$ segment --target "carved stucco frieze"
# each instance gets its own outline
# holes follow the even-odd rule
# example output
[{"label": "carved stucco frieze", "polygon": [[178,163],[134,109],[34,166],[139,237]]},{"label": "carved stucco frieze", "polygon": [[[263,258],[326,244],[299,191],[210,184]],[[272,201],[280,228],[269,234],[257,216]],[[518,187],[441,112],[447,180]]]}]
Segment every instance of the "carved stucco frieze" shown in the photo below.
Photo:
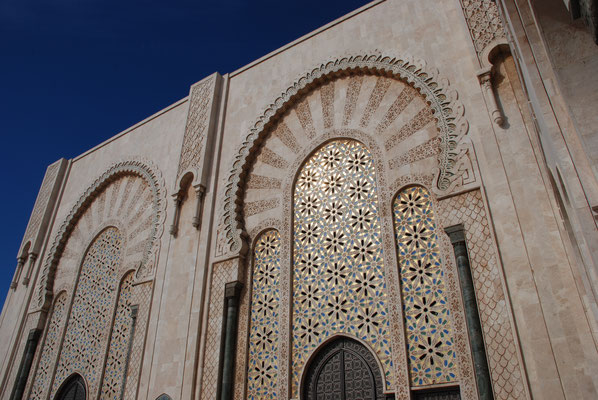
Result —
[{"label": "carved stucco frieze", "polygon": [[48,167],[45,175],[30,218],[23,240],[23,244],[34,240],[38,230],[41,225],[44,213],[47,207],[50,197],[53,188],[61,166],[61,162],[56,162]]},{"label": "carved stucco frieze", "polygon": [[48,167],[40,189],[18,253],[16,273],[11,284],[11,288],[16,288],[21,277],[24,285],[28,284],[47,232],[49,221],[55,206],[56,199],[62,183],[68,163],[65,159],[60,159]]},{"label": "carved stucco frieze", "polygon": [[465,226],[465,234],[480,317],[494,392],[495,399],[525,399],[529,398],[522,364],[520,358],[516,332],[513,324],[505,282],[501,277],[500,257],[493,239],[490,217],[484,205],[482,193],[479,189],[444,199],[438,202],[437,209],[444,228],[461,224]]},{"label": "carved stucco frieze", "polygon": [[466,21],[477,53],[480,58],[488,45],[498,40],[504,39],[506,35],[496,1],[492,0],[461,0],[461,4]]},{"label": "carved stucco frieze", "polygon": [[210,120],[215,104],[215,90],[218,83],[219,75],[215,74],[190,87],[189,108],[186,125],[177,174],[177,183],[188,172],[193,172],[196,181],[200,178],[199,174],[202,168],[201,163],[205,158],[205,153],[209,134]]},{"label": "carved stucco frieze", "polygon": [[244,260],[240,259],[231,259],[225,261],[213,264],[210,279],[209,305],[203,357],[202,363],[204,371],[201,378],[200,398],[204,400],[216,398],[219,378],[219,368],[221,355],[220,348],[221,348],[224,308],[225,287],[228,282],[241,281],[245,278],[239,274],[242,265],[244,265]]},{"label": "carved stucco frieze", "polygon": [[[247,172],[254,161],[259,148],[258,144],[265,137],[284,112],[291,107],[296,106],[300,124],[307,133],[312,132],[311,119],[306,110],[307,104],[302,100],[305,93],[339,77],[354,74],[380,75],[400,80],[417,90],[429,105],[434,117],[438,136],[423,153],[422,157],[436,156],[438,168],[436,169],[433,190],[439,195],[450,193],[458,184],[462,184],[464,177],[475,180],[472,171],[466,171],[467,166],[471,167],[471,161],[462,159],[471,156],[469,140],[465,137],[469,126],[464,116],[464,109],[457,99],[457,93],[449,88],[448,80],[440,77],[438,71],[430,68],[422,61],[406,58],[400,58],[377,55],[360,55],[342,58],[322,64],[303,76],[292,85],[267,108],[250,130],[232,164],[226,185],[224,200],[224,209],[219,226],[216,247],[216,255],[220,257],[246,252],[245,233],[241,208]],[[272,134],[288,138],[288,129],[280,124]],[[372,95],[371,102],[384,95],[386,84],[382,82],[377,85],[379,96]],[[396,108],[400,109],[402,105],[401,99],[397,99]],[[328,97],[323,95],[325,105]],[[405,96],[412,94],[406,91]]]}]

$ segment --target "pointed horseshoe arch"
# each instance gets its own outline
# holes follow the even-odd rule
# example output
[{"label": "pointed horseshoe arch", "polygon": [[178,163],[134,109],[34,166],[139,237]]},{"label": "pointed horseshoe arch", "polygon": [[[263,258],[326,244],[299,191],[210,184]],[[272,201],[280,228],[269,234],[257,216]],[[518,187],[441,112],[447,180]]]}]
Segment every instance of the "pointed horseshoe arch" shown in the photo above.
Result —
[{"label": "pointed horseshoe arch", "polygon": [[294,106],[306,93],[324,83],[340,76],[357,73],[383,76],[399,79],[407,83],[419,91],[433,112],[439,134],[438,172],[435,181],[435,188],[439,191],[449,191],[457,174],[458,160],[463,152],[460,148],[469,125],[464,117],[464,107],[458,102],[456,92],[449,89],[448,80],[439,77],[438,71],[427,67],[424,62],[408,58],[396,58],[379,55],[359,55],[339,59],[322,64],[296,81],[269,106],[251,129],[234,160],[228,179],[224,203],[221,239],[224,246],[222,250],[227,253],[245,253],[247,246],[245,242],[246,234],[243,222],[242,210],[245,181],[248,173],[270,129],[288,109]]},{"label": "pointed horseshoe arch", "polygon": [[55,400],[87,400],[87,392],[85,382],[81,376],[77,374],[74,374],[66,380],[62,385],[55,397]]},{"label": "pointed horseshoe arch", "polygon": [[94,181],[81,196],[64,220],[55,236],[54,241],[44,262],[36,289],[36,301],[32,306],[32,311],[48,309],[53,295],[53,285],[57,267],[70,237],[84,213],[90,208],[98,197],[102,195],[110,184],[124,177],[131,176],[141,179],[147,186],[150,207],[148,211],[149,229],[147,244],[142,251],[142,256],[140,260],[137,274],[147,271],[149,267],[150,256],[157,246],[162,232],[166,206],[166,194],[164,180],[158,168],[148,160],[141,160],[133,159],[116,163]]}]

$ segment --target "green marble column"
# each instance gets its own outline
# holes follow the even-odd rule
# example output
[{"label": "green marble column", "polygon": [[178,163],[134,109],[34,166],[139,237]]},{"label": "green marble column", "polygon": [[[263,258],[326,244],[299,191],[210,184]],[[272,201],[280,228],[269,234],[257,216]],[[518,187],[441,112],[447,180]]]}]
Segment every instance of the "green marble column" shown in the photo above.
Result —
[{"label": "green marble column", "polygon": [[489,372],[482,331],[475,294],[475,290],[467,250],[463,225],[457,225],[446,229],[446,232],[451,240],[454,250],[456,260],[467,324],[474,365],[479,397],[480,400],[494,400],[491,379]]},{"label": "green marble column", "polygon": [[225,304],[226,308],[224,332],[224,343],[220,392],[220,400],[232,400],[234,385],[234,368],[236,351],[237,333],[238,326],[237,322],[238,318],[239,301],[242,285],[239,281],[227,283],[225,289]]},{"label": "green marble column", "polygon": [[32,329],[29,333],[25,347],[24,352],[10,398],[10,400],[21,400],[24,394],[25,387],[28,379],[32,363],[39,339],[42,331],[39,329]]}]

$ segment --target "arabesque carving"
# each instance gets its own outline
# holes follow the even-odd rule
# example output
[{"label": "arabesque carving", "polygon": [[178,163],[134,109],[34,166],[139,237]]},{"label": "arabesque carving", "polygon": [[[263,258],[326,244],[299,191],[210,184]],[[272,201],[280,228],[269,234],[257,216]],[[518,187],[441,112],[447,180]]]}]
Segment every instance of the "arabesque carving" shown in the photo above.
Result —
[{"label": "arabesque carving", "polygon": [[500,16],[497,4],[495,0],[461,0],[461,4],[474,45],[479,56],[483,53],[484,49],[491,43],[497,39],[505,38],[505,31]]},{"label": "arabesque carving", "polygon": [[37,232],[41,225],[44,212],[47,206],[54,184],[60,168],[61,163],[57,162],[48,167],[45,175],[30,218],[24,237],[23,242],[24,244],[28,241],[34,241]]},{"label": "arabesque carving", "polygon": [[212,76],[197,84],[192,87],[189,102],[189,111],[179,164],[177,177],[179,178],[188,170],[199,166],[206,139],[206,134],[209,124],[209,120],[213,96],[215,81],[215,77]]},{"label": "arabesque carving", "polygon": [[465,233],[480,316],[494,391],[494,398],[499,400],[528,398],[526,392],[526,384],[519,358],[515,331],[510,318],[509,303],[501,276],[500,262],[492,238],[492,229],[484,205],[481,191],[476,190],[445,199],[438,202],[438,214],[444,227],[453,226],[462,223],[465,228]]}]

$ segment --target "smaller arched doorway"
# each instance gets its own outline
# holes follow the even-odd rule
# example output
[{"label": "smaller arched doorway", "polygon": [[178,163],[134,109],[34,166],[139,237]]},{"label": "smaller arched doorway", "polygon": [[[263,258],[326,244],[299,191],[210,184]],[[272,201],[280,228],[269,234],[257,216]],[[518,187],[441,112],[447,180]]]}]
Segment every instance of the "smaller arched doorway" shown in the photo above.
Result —
[{"label": "smaller arched doorway", "polygon": [[86,393],[85,384],[83,379],[79,374],[74,374],[64,383],[56,395],[55,400],[86,400]]},{"label": "smaller arched doorway", "polygon": [[303,381],[302,400],[317,400],[321,399],[348,400],[352,399],[369,400],[379,400],[384,399],[382,378],[374,355],[363,345],[355,340],[345,337],[339,337],[320,348],[307,366],[305,372],[305,377]]}]

